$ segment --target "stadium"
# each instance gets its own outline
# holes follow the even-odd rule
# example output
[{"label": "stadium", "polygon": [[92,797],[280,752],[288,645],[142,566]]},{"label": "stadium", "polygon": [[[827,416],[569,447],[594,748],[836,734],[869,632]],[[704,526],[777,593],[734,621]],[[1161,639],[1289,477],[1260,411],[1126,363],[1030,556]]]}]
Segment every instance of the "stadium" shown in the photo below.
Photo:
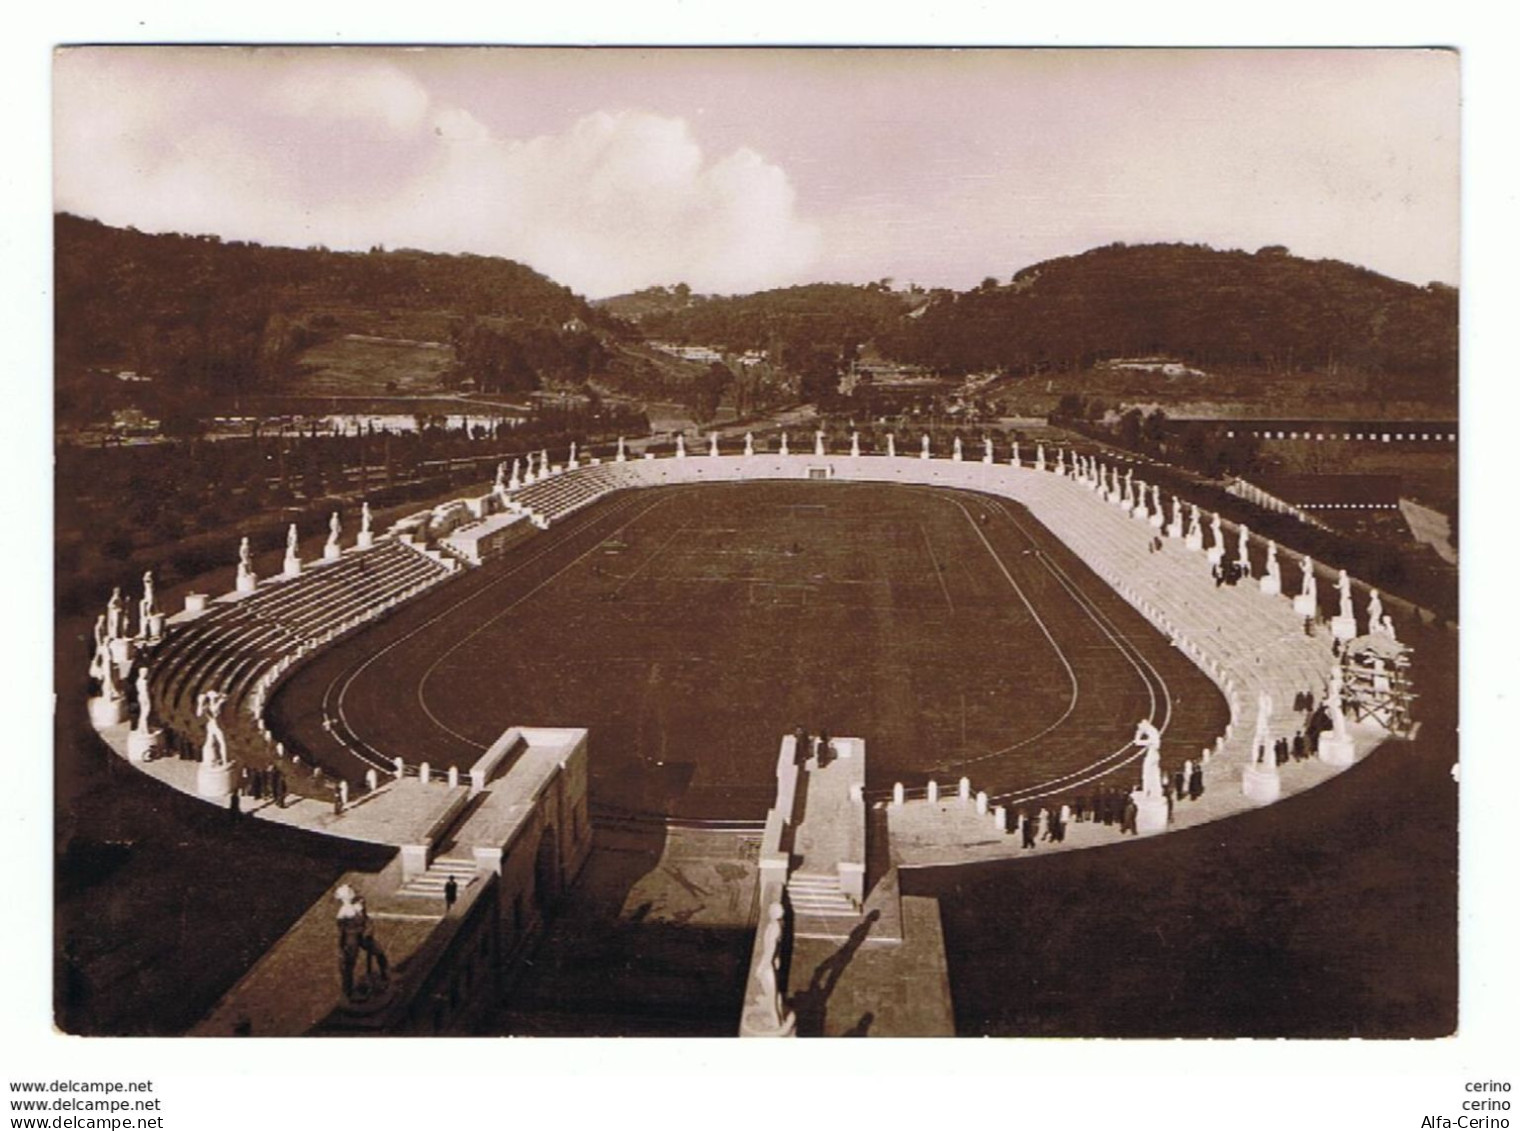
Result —
[{"label": "stadium", "polygon": [[[106,743],[150,777],[275,835],[315,834],[397,850],[332,876],[308,911],[254,954],[193,1032],[931,1034],[1193,1035],[1283,1033],[1289,996],[1295,1034],[1423,1035],[1450,1023],[1455,981],[1439,939],[1400,994],[1345,978],[1335,940],[1337,916],[1369,922],[1353,894],[1359,848],[1343,846],[1427,822],[1451,734],[1417,709],[1410,660],[1455,649],[1429,617],[1280,548],[1140,479],[1093,448],[1008,446],[987,436],[976,451],[898,450],[819,432],[806,443],[711,437],[706,451],[541,454],[485,490],[372,528],[368,508],[351,546],[336,515],[320,558],[303,560],[294,529],[282,560],[244,553],[231,594],[188,593],[185,612],[168,616],[145,594],[134,633],[117,597],[97,628],[90,717]],[[358,889],[390,963],[353,986],[352,950],[341,982],[326,957],[303,964],[300,993],[268,991],[276,972],[332,949],[334,894]],[[1228,869],[1255,853],[1226,904],[1181,912],[1195,948],[1166,941],[1163,923],[1189,903],[1186,868]],[[1319,930],[1255,953],[1283,924],[1258,914],[1289,877],[1302,898],[1326,884]],[[644,928],[667,963],[699,970],[663,1003],[630,932]],[[1270,863],[1308,841],[1343,871]],[[1038,968],[1069,963],[1105,1009]],[[1234,990],[1198,992],[1212,962],[1233,972]],[[1292,991],[1306,977],[1323,1016]]]}]

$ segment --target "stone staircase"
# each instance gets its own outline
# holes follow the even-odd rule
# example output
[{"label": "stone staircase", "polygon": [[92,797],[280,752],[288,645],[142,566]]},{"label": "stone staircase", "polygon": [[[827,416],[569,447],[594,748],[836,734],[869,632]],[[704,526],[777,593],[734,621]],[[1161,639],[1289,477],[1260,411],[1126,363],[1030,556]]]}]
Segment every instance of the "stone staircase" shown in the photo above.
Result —
[{"label": "stone staircase", "polygon": [[400,897],[431,899],[441,902],[445,899],[445,887],[450,877],[454,878],[461,892],[477,878],[477,869],[474,861],[443,858],[439,857],[432,861],[426,872],[411,877],[394,893]]},{"label": "stone staircase", "polygon": [[794,915],[794,933],[802,937],[833,937],[845,934],[860,920],[862,912],[842,890],[837,876],[816,875],[797,872],[788,877],[786,891]]}]

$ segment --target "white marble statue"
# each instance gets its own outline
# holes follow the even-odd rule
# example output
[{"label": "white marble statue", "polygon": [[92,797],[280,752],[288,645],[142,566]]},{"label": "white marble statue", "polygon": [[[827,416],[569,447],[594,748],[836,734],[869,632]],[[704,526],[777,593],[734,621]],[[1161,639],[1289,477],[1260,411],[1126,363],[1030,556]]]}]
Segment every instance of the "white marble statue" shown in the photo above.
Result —
[{"label": "white marble statue", "polygon": [[1281,576],[1275,541],[1269,541],[1267,551],[1265,567],[1265,576],[1276,579],[1280,586]]},{"label": "white marble statue", "polygon": [[341,522],[338,511],[334,511],[330,517],[329,528],[329,536],[325,546],[326,552],[330,555],[338,552],[341,533]]},{"label": "white marble statue", "polygon": [[[578,466],[578,450],[576,442],[572,441],[570,445],[568,460],[568,465],[574,467]],[[716,435],[714,432],[714,443],[716,440]]]},{"label": "white marble statue", "polygon": [[1163,794],[1163,786],[1161,776],[1160,753],[1161,735],[1148,717],[1137,725],[1133,744],[1142,748],[1145,752],[1142,762],[1142,792],[1148,798],[1160,798]]},{"label": "white marble statue", "polygon": [[1312,558],[1306,556],[1303,560],[1303,577],[1300,596],[1311,602],[1317,602],[1317,581],[1314,570],[1314,564]]},{"label": "white marble statue", "polygon": [[364,536],[368,536],[372,534],[372,515],[370,507],[366,500],[361,505],[361,524],[360,533]]},{"label": "white marble statue", "polygon": [[1237,564],[1245,576],[1249,577],[1251,573],[1249,554],[1249,529],[1244,523],[1238,527]]},{"label": "white marble statue", "polygon": [[106,636],[108,640],[115,640],[125,637],[127,628],[126,621],[125,606],[120,587],[113,587],[112,593],[108,601],[106,616]]},{"label": "white marble statue", "polygon": [[1044,470],[1046,463],[1044,447],[1042,443],[1037,443],[1035,467],[1039,470]]},{"label": "white marble statue", "polygon": [[541,479],[550,473],[551,467],[547,451],[547,449],[543,449],[540,453],[539,475]]},{"label": "white marble statue", "polygon": [[1065,475],[1065,462],[1064,449],[1056,449],[1054,468],[1057,475]]},{"label": "white marble statue", "polygon": [[1221,517],[1218,512],[1214,512],[1211,522],[1211,528],[1215,546],[1223,549],[1225,545],[1225,540]]},{"label": "white marble statue", "polygon": [[994,461],[994,447],[992,438],[989,435],[984,438],[984,461],[990,463]]},{"label": "white marble statue", "polygon": [[779,454],[783,456],[789,456],[788,435],[784,430],[781,435],[779,450]]},{"label": "white marble statue", "polygon": [[506,463],[503,459],[497,466],[494,484],[494,490],[498,493],[504,492],[507,488],[507,470]]},{"label": "white marble statue", "polygon": [[1352,602],[1352,588],[1348,573],[1345,569],[1340,569],[1337,584],[1339,595],[1339,616],[1349,621],[1355,616]]},{"label": "white marble statue", "polygon": [[136,688],[139,713],[135,728],[139,733],[146,734],[150,731],[152,704],[149,685],[149,672],[147,666],[139,667],[136,683]]},{"label": "white marble statue", "polygon": [[961,437],[958,435],[953,438],[953,460],[960,461],[963,457],[963,450]]},{"label": "white marble statue", "polygon": [[296,524],[292,523],[288,526],[285,556],[287,560],[298,558],[299,554],[299,538]]},{"label": "white marble statue", "polygon": [[1394,625],[1390,615],[1384,614],[1381,619],[1380,626],[1380,632],[1392,641],[1397,641],[1396,633]]},{"label": "white marble statue", "polygon": [[109,639],[107,625],[107,614],[102,614],[97,617],[94,627],[94,650],[98,654],[105,648]]},{"label": "white marble statue", "polygon": [[851,446],[850,455],[853,457],[859,457],[861,453],[859,435],[858,431],[854,431],[851,437]]},{"label": "white marble statue", "polygon": [[619,463],[626,461],[626,444],[624,436],[618,436],[616,459]]},{"label": "white marble statue", "polygon": [[1344,686],[1341,666],[1336,664],[1331,671],[1325,699],[1326,708],[1332,724],[1334,736],[1344,739],[1348,734],[1343,702]]},{"label": "white marble statue", "polygon": [[744,440],[744,456],[753,456],[754,452],[753,440],[753,436],[752,432],[746,432]]},{"label": "white marble statue", "polygon": [[1271,748],[1270,737],[1270,718],[1273,706],[1272,696],[1265,690],[1261,690],[1258,697],[1258,709],[1253,740],[1253,761],[1275,768],[1275,756]]},{"label": "white marble statue", "polygon": [[1187,538],[1192,539],[1201,539],[1201,532],[1200,513],[1197,504],[1193,502],[1190,506],[1187,528]]},{"label": "white marble statue", "polygon": [[226,701],[226,694],[215,689],[202,691],[196,700],[196,716],[206,718],[206,732],[202,750],[202,764],[208,766],[223,766],[228,762],[226,740],[219,721],[219,715]]},{"label": "white marble statue", "polygon": [[815,440],[814,455],[821,458],[825,455],[824,434],[822,430],[817,430],[815,433]]},{"label": "white marble statue", "polygon": [[1373,588],[1370,592],[1368,606],[1368,631],[1370,635],[1381,631],[1384,617],[1383,607],[1378,589]]},{"label": "white marble statue", "polygon": [[709,457],[717,457],[719,454],[718,441],[718,435],[715,431],[711,431],[709,438]]},{"label": "white marble statue", "polygon": [[141,634],[145,637],[149,635],[149,629],[151,620],[160,614],[156,606],[155,586],[152,571],[148,570],[143,574],[143,595],[139,603],[139,622]]},{"label": "white marble statue", "polygon": [[1012,441],[1011,450],[1011,463],[1016,466],[1020,464],[1020,459],[1019,444],[1016,439]]},{"label": "white marble statue", "polygon": [[887,454],[889,458],[895,458],[896,454],[895,447],[895,433],[889,432],[887,436]]},{"label": "white marble statue", "polygon": [[925,459],[930,458],[930,438],[927,433],[923,435],[921,445],[921,457]]},{"label": "white marble statue", "polygon": [[755,971],[756,986],[751,1014],[761,1031],[778,1031],[788,1028],[793,1021],[787,1009],[777,981],[780,964],[780,948],[783,930],[782,925],[784,910],[780,902],[774,902],[768,909]]}]

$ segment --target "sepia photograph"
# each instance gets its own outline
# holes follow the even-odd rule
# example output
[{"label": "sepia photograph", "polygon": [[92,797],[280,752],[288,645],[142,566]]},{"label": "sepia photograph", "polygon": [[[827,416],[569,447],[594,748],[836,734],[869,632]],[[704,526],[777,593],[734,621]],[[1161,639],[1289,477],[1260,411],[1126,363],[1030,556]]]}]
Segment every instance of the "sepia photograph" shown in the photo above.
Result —
[{"label": "sepia photograph", "polygon": [[1459,1032],[1458,815],[1462,55],[1452,48],[998,48],[63,45],[52,54],[52,1026],[71,1037],[1280,1038],[1438,1042]]}]

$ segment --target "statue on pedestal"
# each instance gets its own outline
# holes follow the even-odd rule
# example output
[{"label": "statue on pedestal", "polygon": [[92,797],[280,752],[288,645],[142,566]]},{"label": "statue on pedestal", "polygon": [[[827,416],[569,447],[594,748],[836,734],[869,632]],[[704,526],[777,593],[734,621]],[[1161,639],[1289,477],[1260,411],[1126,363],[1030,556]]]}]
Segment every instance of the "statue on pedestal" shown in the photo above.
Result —
[{"label": "statue on pedestal", "polygon": [[299,555],[298,544],[298,533],[296,524],[292,523],[288,526],[285,556],[287,563],[292,560],[298,560]]},{"label": "statue on pedestal", "polygon": [[789,455],[788,440],[788,435],[784,430],[781,434],[779,449],[779,454],[783,456]]},{"label": "statue on pedestal", "polygon": [[219,714],[226,701],[226,694],[215,689],[201,692],[196,701],[196,716],[206,718],[206,733],[202,749],[202,765],[212,767],[226,765],[228,761],[226,740],[219,721]]},{"label": "statue on pedestal", "polygon": [[1354,615],[1352,600],[1352,587],[1347,571],[1343,568],[1339,573],[1337,584],[1339,595],[1339,616],[1347,620],[1353,619]]},{"label": "statue on pedestal", "polygon": [[1258,697],[1258,711],[1253,739],[1253,762],[1276,769],[1275,757],[1269,741],[1270,719],[1273,706],[1272,698],[1266,690],[1261,690]]},{"label": "statue on pedestal", "polygon": [[684,442],[684,435],[678,433],[676,437],[676,445],[675,456],[678,458],[684,458],[686,454]]},{"label": "statue on pedestal", "polygon": [[619,435],[617,446],[616,461],[621,462],[626,461],[626,451],[625,438]]},{"label": "statue on pedestal", "polygon": [[1222,550],[1225,548],[1225,541],[1221,517],[1218,512],[1214,512],[1211,522],[1211,528],[1215,546]]},{"label": "statue on pedestal", "polygon": [[992,438],[989,435],[984,438],[984,461],[990,463],[994,461],[994,447]]},{"label": "statue on pedestal", "polygon": [[[709,457],[717,457],[719,454],[718,439],[718,435],[716,431],[711,431],[709,437]],[[573,444],[572,446],[572,461],[573,459]]]},{"label": "statue on pedestal", "polygon": [[236,587],[238,591],[243,592],[252,591],[256,585],[256,579],[253,569],[250,541],[245,535],[240,541],[238,557],[238,563],[236,579]]},{"label": "statue on pedestal", "polygon": [[1265,576],[1275,579],[1280,587],[1281,576],[1275,541],[1269,541],[1265,569]]},{"label": "statue on pedestal", "polygon": [[754,984],[746,1019],[750,1028],[759,1032],[780,1033],[790,1032],[795,1027],[795,1016],[787,1009],[777,981],[780,964],[780,948],[784,910],[778,901],[769,906],[762,934],[760,953],[756,963]]},{"label": "statue on pedestal", "polygon": [[1384,617],[1383,607],[1378,589],[1373,588],[1370,592],[1368,607],[1368,631],[1370,635],[1381,631]]},{"label": "statue on pedestal", "polygon": [[1148,717],[1139,723],[1135,732],[1134,745],[1141,747],[1145,752],[1142,763],[1142,792],[1146,798],[1159,798],[1163,796],[1163,787],[1161,775],[1160,754],[1161,735]]},{"label": "statue on pedestal", "polygon": [[963,457],[962,439],[958,435],[953,438],[953,460],[960,461]]},{"label": "statue on pedestal", "polygon": [[895,458],[896,454],[895,447],[895,433],[889,432],[887,436],[887,454],[889,458]]},{"label": "statue on pedestal", "polygon": [[1338,738],[1345,739],[1348,735],[1343,703],[1344,687],[1341,667],[1338,663],[1332,668],[1325,700],[1325,705],[1331,721],[1334,735]]},{"label": "statue on pedestal", "polygon": [[751,432],[746,432],[744,442],[744,456],[753,456],[754,452],[753,441],[753,436]]},{"label": "statue on pedestal", "polygon": [[851,437],[851,446],[850,455],[853,457],[859,457],[861,454],[859,436],[858,431],[854,431]]},{"label": "statue on pedestal", "polygon": [[364,501],[361,505],[361,526],[360,531],[361,537],[366,537],[372,535],[372,515],[368,502]]},{"label": "statue on pedestal", "polygon": [[338,511],[333,511],[329,523],[329,536],[325,546],[325,553],[329,556],[336,556],[340,549],[341,521]]},{"label": "statue on pedestal", "polygon": [[1019,443],[1016,439],[1012,441],[1011,454],[1011,463],[1017,467],[1020,463]]},{"label": "statue on pedestal", "polygon": [[930,438],[927,433],[923,435],[921,445],[921,458],[926,459],[930,458]]},{"label": "statue on pedestal", "polygon": [[825,456],[824,433],[821,429],[815,432],[815,447],[814,452],[815,456],[821,457]]},{"label": "statue on pedestal", "polygon": [[493,489],[498,495],[507,489],[507,478],[506,465],[505,461],[501,461],[497,465]]},{"label": "statue on pedestal", "polygon": [[159,614],[156,604],[155,588],[152,571],[144,572],[143,581],[143,595],[139,603],[139,618],[140,634],[145,638],[150,635],[150,624]]},{"label": "statue on pedestal", "polygon": [[152,707],[149,684],[149,672],[146,666],[139,668],[136,684],[136,688],[139,712],[135,728],[138,732],[145,735],[150,731],[151,725],[150,718]]},{"label": "statue on pedestal", "polygon": [[125,613],[125,607],[120,587],[113,587],[112,593],[107,605],[106,620],[106,636],[108,640],[116,640],[124,637],[126,632]]},{"label": "statue on pedestal", "polygon": [[[572,441],[569,448],[568,463],[570,467],[578,467],[577,446],[576,441]],[[713,433],[713,440],[714,448],[712,454],[716,455],[716,433]]]}]

